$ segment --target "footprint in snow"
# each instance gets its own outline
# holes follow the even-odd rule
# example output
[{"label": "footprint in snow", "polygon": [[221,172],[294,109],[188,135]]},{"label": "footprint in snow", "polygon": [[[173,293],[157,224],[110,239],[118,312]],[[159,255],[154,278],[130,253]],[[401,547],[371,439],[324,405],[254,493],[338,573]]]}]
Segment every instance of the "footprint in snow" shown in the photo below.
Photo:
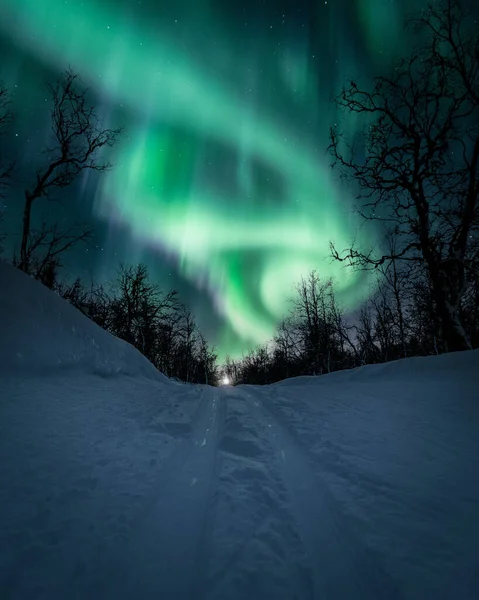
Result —
[{"label": "footprint in snow", "polygon": [[225,435],[219,445],[220,449],[228,453],[246,457],[256,457],[264,454],[262,449],[255,441],[244,439],[239,439],[231,436]]}]

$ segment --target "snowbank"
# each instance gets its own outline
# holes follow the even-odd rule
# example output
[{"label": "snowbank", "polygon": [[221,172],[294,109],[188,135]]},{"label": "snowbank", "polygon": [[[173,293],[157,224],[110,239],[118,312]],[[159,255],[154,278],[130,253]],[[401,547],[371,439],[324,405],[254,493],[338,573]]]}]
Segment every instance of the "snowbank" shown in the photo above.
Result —
[{"label": "snowbank", "polygon": [[347,370],[335,372],[320,376],[300,376],[283,380],[271,385],[280,387],[310,385],[325,385],[367,382],[376,382],[396,380],[435,380],[442,378],[450,379],[451,377],[472,379],[479,382],[479,350],[475,350],[424,357],[413,357],[380,364],[368,365]]},{"label": "snowbank", "polygon": [[9,264],[0,261],[0,374],[25,372],[34,373],[45,373],[52,369],[70,370],[74,369],[103,376],[121,375],[142,376],[154,379],[167,379],[135,348],[105,331],[66,301],[37,281]]}]

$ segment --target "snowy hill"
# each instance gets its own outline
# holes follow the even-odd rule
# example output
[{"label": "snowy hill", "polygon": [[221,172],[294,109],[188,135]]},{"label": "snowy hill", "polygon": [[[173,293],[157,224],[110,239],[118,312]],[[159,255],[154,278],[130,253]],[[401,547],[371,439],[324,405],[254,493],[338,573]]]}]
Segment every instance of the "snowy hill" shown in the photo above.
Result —
[{"label": "snowy hill", "polygon": [[131,346],[110,336],[53,293],[8,265],[0,265],[0,599],[61,599],[264,600],[479,599],[479,352],[398,361],[315,378],[298,378],[263,387],[215,388],[174,384],[161,375]]},{"label": "snowy hill", "polygon": [[110,335],[67,302],[37,281],[4,262],[0,261],[0,328],[1,334],[0,355],[0,370],[5,373],[28,371],[36,371],[44,373],[50,369],[59,370],[77,369],[105,376],[121,373],[133,376],[144,376],[152,378],[163,377],[150,362],[129,344]]}]

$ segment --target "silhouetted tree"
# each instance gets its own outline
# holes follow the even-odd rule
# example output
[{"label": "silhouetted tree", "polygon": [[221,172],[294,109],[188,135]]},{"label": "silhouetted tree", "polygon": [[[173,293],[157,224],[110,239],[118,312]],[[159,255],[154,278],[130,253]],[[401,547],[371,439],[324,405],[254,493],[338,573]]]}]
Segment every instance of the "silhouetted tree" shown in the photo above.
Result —
[{"label": "silhouetted tree", "polygon": [[330,151],[345,175],[354,178],[360,189],[360,213],[364,219],[379,222],[395,241],[394,249],[384,252],[364,252],[354,246],[344,252],[332,246],[333,256],[362,268],[376,267],[392,262],[406,262],[411,270],[426,267],[433,297],[434,313],[442,349],[448,351],[471,348],[471,344],[461,319],[461,304],[470,270],[476,269],[479,257],[477,238],[479,227],[479,29],[473,19],[462,11],[458,0],[430,3],[421,16],[411,22],[422,44],[407,57],[399,61],[390,76],[377,76],[371,89],[361,89],[354,81],[337,97],[337,105],[347,111],[364,116],[367,124],[362,149],[346,141],[337,127],[332,128]]},{"label": "silhouetted tree", "polygon": [[232,359],[229,355],[226,355],[224,364],[222,370],[222,375],[227,377],[231,384],[235,384],[239,383],[240,377],[240,361]]},{"label": "silhouetted tree", "polygon": [[82,283],[80,278],[78,277],[70,284],[63,282],[57,282],[54,288],[59,295],[89,317],[88,307],[90,299],[88,291]]},{"label": "silhouetted tree", "polygon": [[293,307],[291,314],[291,318],[300,337],[303,353],[303,359],[306,363],[306,369],[313,374],[329,373],[334,367],[339,356],[341,343],[339,339],[337,328],[337,320],[338,316],[332,280],[321,281],[316,271],[311,271],[307,278],[302,278],[296,289],[296,297],[292,299]]},{"label": "silhouetted tree", "polygon": [[[50,224],[44,221],[38,229],[30,230],[29,241],[27,245],[25,258],[29,273],[49,288],[54,289],[58,280],[58,272],[63,267],[62,257],[65,252],[80,243],[87,243],[92,237],[92,231],[85,225],[69,225],[58,222]],[[15,256],[12,263],[17,266],[21,265]]]},{"label": "silhouetted tree", "polygon": [[135,267],[127,265],[121,265],[116,283],[113,287],[113,293],[110,303],[111,318],[109,328],[114,334],[135,346],[156,365],[161,351],[159,333],[161,322],[168,320],[169,312],[179,310],[179,304],[176,291],[172,291],[165,294],[150,280],[146,265],[140,264]]},{"label": "silhouetted tree", "polygon": [[358,317],[358,322],[356,326],[358,353],[361,365],[377,363],[380,359],[380,351],[375,338],[374,319],[369,301],[360,309]]},{"label": "silhouetted tree", "polygon": [[[5,134],[8,126],[12,121],[13,117],[12,113],[10,110],[10,96],[6,87],[0,81],[0,137]],[[0,155],[0,201],[1,201],[5,194],[5,191],[9,184],[10,178],[14,167],[14,163],[15,162]],[[3,230],[0,234],[0,254],[3,254],[3,245],[5,237]],[[4,213],[2,204],[0,203],[0,225],[4,219]]]},{"label": "silhouetted tree", "polygon": [[475,273],[470,271],[467,283],[466,291],[463,297],[462,307],[463,321],[473,348],[479,348],[479,273],[476,269]]},{"label": "silhouetted tree", "polygon": [[214,350],[210,348],[206,340],[202,334],[198,332],[196,367],[196,371],[194,379],[195,383],[204,383],[208,385],[218,385],[219,374],[217,364],[216,366],[217,355]]},{"label": "silhouetted tree", "polygon": [[182,304],[180,311],[180,319],[177,330],[177,339],[175,351],[175,366],[176,376],[182,380],[188,382],[192,381],[193,370],[195,365],[195,351],[198,340],[197,330],[193,315],[190,309]]},{"label": "silhouetted tree", "polygon": [[62,283],[56,280],[53,289],[102,327],[117,336],[133,345],[157,367],[165,375],[187,382],[217,385],[218,381],[217,356],[197,327],[191,311],[178,300],[176,291],[162,292],[157,284],[151,282],[146,265],[140,263],[135,266],[122,264],[119,269],[117,279],[108,291],[102,286],[91,285],[87,289],[78,278],[71,284]]},{"label": "silhouetted tree", "polygon": [[271,343],[259,346],[249,352],[235,364],[228,358],[225,367],[225,372],[237,383],[264,384],[304,374],[319,375],[356,365],[359,361],[359,353],[351,337],[352,326],[346,324],[343,314],[336,300],[332,280],[322,281],[316,271],[312,271],[306,278],[302,278],[296,287],[296,294],[290,299],[291,307],[289,315],[281,322]]},{"label": "silhouetted tree", "polygon": [[410,332],[410,336],[408,344],[410,356],[417,355],[426,355],[437,354],[439,351],[438,345],[439,327],[435,317],[436,311],[435,298],[430,280],[427,271],[423,276],[415,280],[414,284],[411,291],[411,300],[408,317],[408,325]]},{"label": "silhouetted tree", "polygon": [[270,372],[271,360],[268,350],[265,345],[261,345],[251,350],[242,359],[240,363],[240,375],[238,379],[238,383],[246,383],[260,385],[271,383]]},{"label": "silhouetted tree", "polygon": [[302,367],[303,358],[301,350],[301,341],[297,331],[293,320],[290,316],[284,319],[279,324],[276,329],[276,333],[273,339],[273,353],[271,369],[272,373],[272,379],[276,381],[300,374]]},{"label": "silhouetted tree", "polygon": [[[11,98],[8,90],[1,81],[0,83],[0,136],[2,136],[6,133],[8,126],[13,121],[13,114],[10,109],[11,103]],[[14,167],[14,161],[10,158],[9,160],[0,155],[0,198],[2,198],[4,194]]]},{"label": "silhouetted tree", "polygon": [[25,200],[19,265],[22,270],[29,271],[31,221],[32,203],[43,197],[50,197],[55,189],[64,188],[72,184],[83,171],[88,170],[103,172],[109,169],[111,165],[100,160],[100,152],[105,147],[114,145],[122,130],[102,128],[100,119],[95,108],[89,104],[87,97],[87,89],[80,89],[77,75],[68,69],[55,85],[46,84],[53,103],[51,114],[52,137],[44,152],[48,157],[47,162],[38,169],[33,184],[25,190]]}]

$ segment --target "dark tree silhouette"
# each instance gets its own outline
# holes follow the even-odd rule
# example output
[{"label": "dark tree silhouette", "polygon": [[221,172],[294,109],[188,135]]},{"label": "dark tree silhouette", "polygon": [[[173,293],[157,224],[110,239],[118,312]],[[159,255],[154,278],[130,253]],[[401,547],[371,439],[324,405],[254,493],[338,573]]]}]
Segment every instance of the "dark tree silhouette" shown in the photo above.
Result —
[{"label": "dark tree silhouette", "polygon": [[343,313],[336,300],[333,281],[329,279],[323,281],[316,271],[311,271],[307,276],[301,278],[295,289],[295,295],[289,299],[291,306],[288,316],[278,325],[276,333],[271,342],[261,345],[250,351],[239,360],[233,361],[227,357],[223,372],[235,383],[265,384],[300,375],[321,375],[360,364],[360,357],[358,349],[351,338],[352,326],[346,323]]},{"label": "dark tree silhouette", "polygon": [[216,365],[217,355],[213,347],[211,350],[205,338],[201,333],[198,333],[198,340],[197,355],[195,363],[196,369],[194,381],[198,383],[204,383],[208,385],[217,385],[219,373]]},{"label": "dark tree silhouette", "polygon": [[479,257],[478,233],[479,229],[479,29],[471,16],[462,11],[458,0],[430,3],[424,12],[410,23],[421,42],[411,55],[399,61],[390,76],[377,76],[371,89],[362,89],[353,81],[335,100],[341,109],[364,116],[366,127],[361,149],[346,139],[337,127],[332,128],[330,151],[345,176],[354,178],[360,189],[358,210],[365,219],[380,222],[387,236],[396,239],[393,249],[365,252],[354,246],[344,251],[332,245],[333,256],[362,268],[373,268],[395,261],[407,262],[410,272],[427,270],[434,302],[434,317],[437,322],[442,351],[469,349],[471,344],[461,318],[461,305],[469,273],[477,268]]},{"label": "dark tree silhouette", "polygon": [[175,360],[177,373],[182,380],[188,382],[192,381],[192,377],[195,364],[195,354],[199,340],[198,333],[194,318],[190,309],[185,306],[181,306],[179,311],[180,317],[177,330],[177,339],[175,351]]},{"label": "dark tree silhouette", "polygon": [[159,329],[162,323],[168,320],[171,312],[179,310],[179,304],[175,290],[164,294],[156,284],[150,280],[146,265],[138,264],[137,266],[121,265],[116,284],[112,287],[113,294],[110,301],[110,319],[109,328],[114,334],[135,346],[156,365],[159,350],[158,343],[160,342]]},{"label": "dark tree silhouette", "polygon": [[25,204],[23,214],[23,226],[20,251],[20,261],[19,265],[22,270],[29,271],[29,249],[31,226],[31,213],[33,203],[43,197],[49,197],[55,189],[64,188],[72,184],[81,172],[88,170],[104,172],[112,166],[107,162],[101,162],[100,151],[105,147],[114,145],[122,131],[121,129],[104,129],[95,108],[88,103],[87,90],[79,86],[78,76],[68,69],[55,85],[47,84],[53,105],[51,113],[52,141],[45,149],[45,154],[48,158],[46,164],[39,168],[33,185],[25,190]]},{"label": "dark tree silhouette", "polygon": [[[11,98],[7,88],[0,81],[0,136],[5,135],[8,125],[13,121],[13,114],[10,109],[11,102]],[[5,194],[5,189],[8,185],[10,177],[14,167],[14,161],[11,159],[5,159],[4,157],[0,157],[0,198]]]},{"label": "dark tree silhouette", "polygon": [[[0,81],[0,136],[5,135],[8,125],[12,122],[13,116],[10,110],[10,96],[6,87]],[[6,188],[8,187],[10,179],[14,166],[14,161],[10,159],[0,156],[0,199],[4,197]],[[3,251],[3,243],[5,239],[5,235],[3,231],[0,234],[0,255]],[[3,220],[4,215],[2,205],[0,208],[0,224]]]},{"label": "dark tree silhouette", "polygon": [[222,370],[222,375],[228,378],[230,383],[235,384],[239,382],[240,378],[240,361],[233,359],[228,355],[226,355],[224,363]]},{"label": "dark tree silhouette", "polygon": [[301,278],[300,282],[296,287],[296,295],[292,300],[291,320],[295,327],[302,351],[303,360],[306,362],[308,370],[314,374],[330,373],[340,358],[341,349],[344,343],[344,339],[339,333],[338,324],[343,334],[341,314],[336,303],[332,279],[322,281],[317,272],[312,270],[306,278]]},{"label": "dark tree silhouette", "polygon": [[[57,222],[52,224],[43,221],[40,227],[30,231],[26,254],[26,263],[31,274],[49,288],[54,289],[57,283],[59,270],[63,265],[60,259],[64,253],[77,244],[88,242],[92,237],[92,231],[85,225],[68,225]],[[16,257],[12,263],[17,264]]]},{"label": "dark tree silhouette", "polygon": [[92,281],[88,289],[78,278],[70,284],[56,280],[53,289],[99,325],[111,333],[135,346],[153,365],[166,375],[185,382],[217,385],[218,379],[217,356],[197,327],[191,311],[178,300],[176,291],[163,292],[158,285],[151,281],[146,265],[121,265],[115,282],[107,289],[103,286],[96,286]]}]

